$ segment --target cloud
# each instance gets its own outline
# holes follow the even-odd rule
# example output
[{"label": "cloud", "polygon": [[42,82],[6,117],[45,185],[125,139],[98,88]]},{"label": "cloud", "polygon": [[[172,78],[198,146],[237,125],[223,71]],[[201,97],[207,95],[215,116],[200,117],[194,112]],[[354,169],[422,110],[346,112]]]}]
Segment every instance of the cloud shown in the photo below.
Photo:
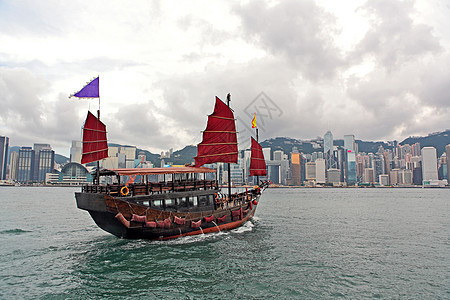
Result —
[{"label": "cloud", "polygon": [[282,55],[303,75],[305,79],[314,81],[324,78],[333,78],[340,67],[344,66],[344,61],[339,49],[334,45],[333,35],[338,32],[333,15],[327,12],[313,1],[299,1],[290,0],[278,2],[274,5],[264,4],[258,1],[253,1],[239,6],[235,6],[234,11],[240,16],[244,32],[254,43],[259,45],[274,55]]}]

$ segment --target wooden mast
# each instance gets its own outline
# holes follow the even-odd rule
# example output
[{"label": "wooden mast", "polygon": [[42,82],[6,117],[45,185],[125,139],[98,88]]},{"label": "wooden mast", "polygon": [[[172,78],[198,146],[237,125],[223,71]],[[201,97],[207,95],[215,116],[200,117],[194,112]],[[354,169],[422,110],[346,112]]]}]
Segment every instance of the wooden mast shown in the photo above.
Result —
[{"label": "wooden mast", "polygon": [[[227,163],[228,173],[228,185],[229,197],[229,201],[231,201],[231,178],[230,163]],[[228,93],[227,98],[227,106],[230,107],[231,95],[232,94]]]}]

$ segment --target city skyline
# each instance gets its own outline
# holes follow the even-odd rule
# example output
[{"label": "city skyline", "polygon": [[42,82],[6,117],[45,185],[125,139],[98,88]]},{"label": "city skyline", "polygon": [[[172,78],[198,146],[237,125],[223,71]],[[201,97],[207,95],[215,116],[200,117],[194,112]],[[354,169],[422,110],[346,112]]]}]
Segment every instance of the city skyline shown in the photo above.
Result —
[{"label": "city skyline", "polygon": [[[352,144],[354,143],[357,150],[357,142],[382,143],[388,144],[393,142],[400,143],[404,141],[393,139],[395,140],[376,141],[364,140],[360,139],[353,134],[347,134],[341,137],[334,138],[334,135],[331,130],[327,130],[322,136],[318,136],[305,139],[300,139],[293,137],[274,137],[265,139],[259,142],[262,143],[276,139],[283,138],[296,140],[300,142],[305,142],[316,143],[318,139],[323,142],[324,154],[326,156],[327,148],[327,135],[330,134],[331,136],[331,144],[333,144],[333,141],[342,141],[344,149],[347,149],[345,142],[346,138],[352,137]],[[53,146],[56,155],[57,154],[69,158],[71,157],[71,148],[76,141],[81,148],[81,140],[71,140],[69,145],[65,148],[59,148],[64,150],[58,152]],[[14,144],[14,141],[8,137],[9,148],[13,148],[28,147],[34,144],[38,143],[47,143],[47,141],[35,141],[30,144],[20,145]],[[429,133],[424,136],[419,136],[407,137],[410,138],[425,138],[439,134],[446,134],[450,129],[445,130],[436,132]],[[135,145],[129,145],[138,148],[141,150],[148,151],[153,154],[165,153],[166,149],[157,153],[151,152],[150,150],[141,148]],[[197,145],[185,145],[180,148],[174,150],[177,151],[183,150],[186,147],[193,146]],[[119,145],[125,146],[127,144],[115,143],[110,143],[108,140],[108,144]],[[240,144],[240,151],[251,149],[248,147],[243,149]],[[172,146],[170,151],[174,151]],[[356,149],[352,148],[354,150]]]},{"label": "city skyline", "polygon": [[[70,5],[48,1],[32,2],[2,2],[0,12],[0,41],[3,46],[0,52],[0,134],[11,137],[14,145],[30,145],[36,141],[49,142],[58,153],[81,136],[81,128],[87,109],[98,110],[98,101],[69,100],[68,96],[77,91],[93,77],[100,76],[102,120],[107,126],[109,140],[114,143],[131,144],[157,153],[165,149],[197,144],[216,95],[223,99],[230,93],[238,122],[238,131],[243,132],[257,110],[263,139],[279,136],[295,136],[301,139],[321,135],[331,129],[336,137],[351,133],[363,140],[401,140],[409,136],[422,135],[447,127],[450,111],[447,97],[450,72],[446,67],[450,59],[450,33],[449,8],[445,1],[358,1],[342,3],[334,1],[319,1],[241,2],[218,1],[207,3],[188,1],[181,3],[168,1],[136,2],[127,6],[117,3],[94,1],[89,5],[73,0]],[[262,91],[266,97],[255,102]]]}]

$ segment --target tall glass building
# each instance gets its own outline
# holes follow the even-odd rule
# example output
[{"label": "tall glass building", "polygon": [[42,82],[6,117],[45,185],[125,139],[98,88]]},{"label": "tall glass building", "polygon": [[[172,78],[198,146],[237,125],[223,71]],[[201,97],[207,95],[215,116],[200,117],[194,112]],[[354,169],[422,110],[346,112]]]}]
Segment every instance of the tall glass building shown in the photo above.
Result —
[{"label": "tall glass building", "polygon": [[6,178],[6,174],[8,157],[9,139],[8,137],[4,136],[0,136],[0,180],[5,180]]},{"label": "tall glass building", "polygon": [[347,183],[348,185],[352,185],[356,184],[357,180],[356,158],[355,152],[348,150],[347,151]]}]

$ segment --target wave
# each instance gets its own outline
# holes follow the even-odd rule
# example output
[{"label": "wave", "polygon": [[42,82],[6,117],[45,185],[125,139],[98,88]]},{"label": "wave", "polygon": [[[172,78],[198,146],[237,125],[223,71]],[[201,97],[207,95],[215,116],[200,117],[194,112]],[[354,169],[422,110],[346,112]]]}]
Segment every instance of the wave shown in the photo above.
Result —
[{"label": "wave", "polygon": [[12,229],[0,231],[0,234],[6,234],[17,235],[31,232],[33,231],[28,231],[17,228],[16,229]]}]

